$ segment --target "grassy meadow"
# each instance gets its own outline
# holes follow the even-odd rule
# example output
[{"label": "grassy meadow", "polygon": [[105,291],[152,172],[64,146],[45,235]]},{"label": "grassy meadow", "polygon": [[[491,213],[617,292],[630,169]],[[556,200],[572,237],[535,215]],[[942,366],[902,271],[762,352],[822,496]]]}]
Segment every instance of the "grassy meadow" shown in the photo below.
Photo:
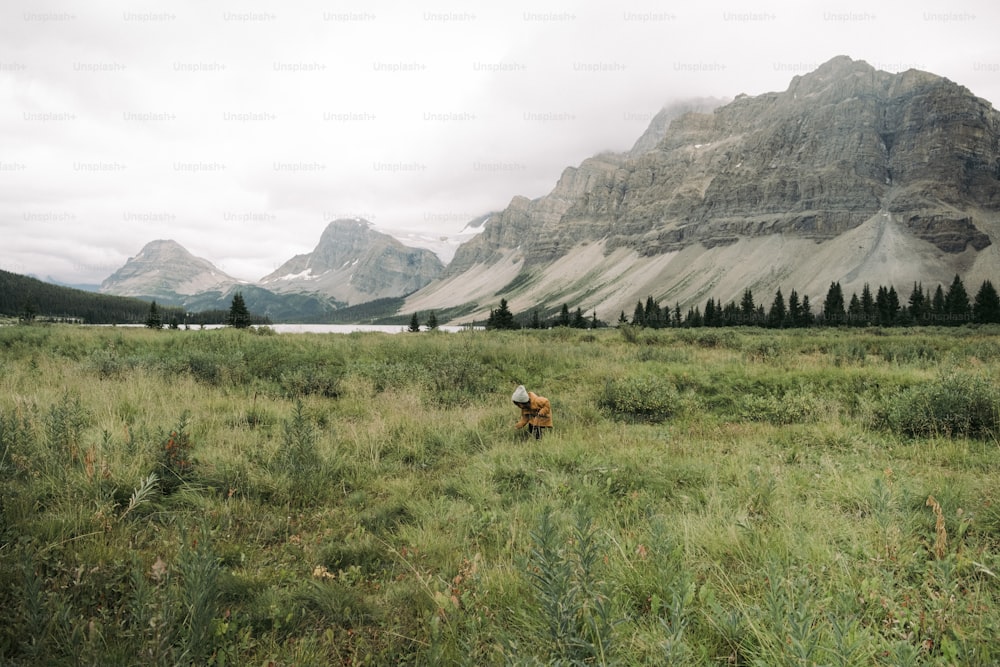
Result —
[{"label": "grassy meadow", "polygon": [[[321,335],[226,330],[173,331],[57,326],[0,326],[0,665],[995,665],[1000,661],[1000,328],[769,330],[757,329],[601,330]],[[538,442],[511,428],[519,415],[508,398],[518,382],[552,400],[555,430]]]}]

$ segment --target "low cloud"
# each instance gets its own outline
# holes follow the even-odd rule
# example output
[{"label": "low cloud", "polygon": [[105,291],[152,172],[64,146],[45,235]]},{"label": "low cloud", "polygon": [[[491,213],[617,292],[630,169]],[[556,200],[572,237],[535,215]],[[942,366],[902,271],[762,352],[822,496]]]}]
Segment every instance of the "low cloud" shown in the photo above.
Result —
[{"label": "low cloud", "polygon": [[703,96],[730,97],[786,89],[790,78],[841,53],[889,68],[915,63],[962,84],[988,100],[1000,100],[1000,52],[992,35],[1000,10],[990,8],[949,19],[929,1],[834,19],[786,0],[747,8],[716,2],[661,10],[641,2],[618,6],[589,1],[558,12],[533,5],[478,6],[447,2],[429,9],[392,1],[338,4],[336,10],[319,0],[258,12],[238,3],[208,4],[184,0],[150,11],[55,2],[40,10],[26,0],[7,2],[0,21],[0,198],[0,268],[76,282],[98,282],[155,238],[171,238],[239,278],[258,279],[295,253],[310,251],[332,214],[358,215],[383,228],[456,233],[468,217],[504,207],[514,195],[542,196],[556,183],[562,170],[602,150],[627,151],[659,108],[672,100]]}]

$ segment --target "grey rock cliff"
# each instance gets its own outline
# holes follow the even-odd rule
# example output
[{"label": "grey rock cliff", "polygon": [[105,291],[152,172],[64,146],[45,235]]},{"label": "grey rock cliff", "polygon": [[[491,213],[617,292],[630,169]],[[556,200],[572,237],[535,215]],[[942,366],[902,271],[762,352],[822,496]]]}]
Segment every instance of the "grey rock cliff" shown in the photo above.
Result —
[{"label": "grey rock cliff", "polygon": [[[949,215],[953,207],[971,204],[994,210],[998,208],[1000,116],[989,105],[947,79],[913,71],[895,75],[877,70],[862,62],[839,56],[808,75],[794,78],[786,92],[740,98],[710,114],[687,114],[674,122],[656,149],[628,162],[582,191],[560,221],[556,236],[577,235],[585,229],[591,238],[608,235],[610,249],[623,245],[650,254],[679,250],[695,242],[710,246],[733,242],[737,237],[788,232],[820,241],[845,233],[883,209],[902,216],[929,239],[948,238],[942,249],[959,249],[958,236],[979,247],[987,241],[966,215]],[[540,248],[529,260],[551,259],[559,248]]]},{"label": "grey rock cliff", "polygon": [[404,246],[392,236],[374,230],[368,221],[343,218],[329,223],[314,250],[309,253],[293,257],[276,270],[259,281],[260,285],[275,292],[319,293],[347,304],[355,304],[380,298],[402,296],[418,290],[439,275],[443,269],[443,265],[436,255],[429,250]]},{"label": "grey rock cliff", "polygon": [[[785,91],[738,97],[709,113],[691,111],[673,119],[667,127],[648,130],[660,140],[650,149],[648,136],[629,154],[601,154],[565,170],[550,194],[532,201],[516,196],[476,239],[461,248],[442,278],[452,291],[473,280],[462,275],[473,267],[492,264],[510,284],[509,265],[516,263],[524,276],[516,281],[524,308],[577,296],[601,307],[630,310],[637,294],[687,302],[710,295],[725,302],[749,287],[764,295],[784,286],[820,299],[831,281],[892,285],[909,291],[913,280],[950,282],[956,273],[976,285],[997,265],[996,237],[1000,230],[1000,114],[989,103],[943,77],[914,70],[893,74],[841,55],[808,74],[794,77]],[[449,294],[435,289],[435,282],[406,304],[428,308],[448,302]],[[484,290],[464,297],[478,302],[492,297]]]},{"label": "grey rock cliff", "polygon": [[156,299],[165,304],[182,305],[186,296],[213,290],[225,290],[241,281],[228,275],[216,267],[208,260],[196,257],[174,240],[156,240],[146,244],[136,256],[129,258],[122,267],[102,282],[99,291],[103,293]]}]

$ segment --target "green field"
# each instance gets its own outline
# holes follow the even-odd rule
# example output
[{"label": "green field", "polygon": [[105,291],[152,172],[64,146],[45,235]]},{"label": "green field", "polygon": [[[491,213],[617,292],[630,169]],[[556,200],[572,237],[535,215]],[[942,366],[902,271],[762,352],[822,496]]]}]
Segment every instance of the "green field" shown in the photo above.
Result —
[{"label": "green field", "polygon": [[[0,337],[0,664],[19,665],[993,665],[1000,662],[1000,328],[587,330],[277,336],[267,331],[167,331],[59,326],[6,326]],[[552,400],[555,429],[538,443],[511,429],[519,414],[508,398],[518,382]]]}]

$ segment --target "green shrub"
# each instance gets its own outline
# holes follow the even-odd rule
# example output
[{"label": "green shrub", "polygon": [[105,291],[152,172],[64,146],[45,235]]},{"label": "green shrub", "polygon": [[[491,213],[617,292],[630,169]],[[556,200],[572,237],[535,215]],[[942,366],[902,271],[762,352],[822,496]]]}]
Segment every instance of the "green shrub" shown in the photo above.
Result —
[{"label": "green shrub", "polygon": [[279,381],[284,394],[290,396],[316,395],[331,398],[337,397],[340,393],[340,385],[343,375],[343,368],[327,365],[322,365],[309,368],[300,367],[281,374]]},{"label": "green shrub", "polygon": [[641,376],[607,380],[598,401],[600,407],[607,410],[617,417],[630,420],[654,423],[665,421],[679,411],[681,401],[678,391],[672,382],[659,376]]},{"label": "green shrub", "polygon": [[6,413],[0,411],[0,472],[7,474],[13,474],[15,470],[25,468],[29,460],[27,455],[31,452],[34,445],[34,436],[32,430],[32,423],[28,416],[19,411],[13,411]]},{"label": "green shrub", "polygon": [[982,438],[995,437],[1000,431],[1000,390],[986,378],[980,375],[953,373],[934,380],[926,384],[913,386],[887,400],[883,411],[875,418],[891,431],[911,437],[932,437],[936,436]]},{"label": "green shrub", "polygon": [[[83,407],[80,396],[66,391],[59,401],[52,405],[46,417],[46,432],[51,454],[56,456],[58,460],[77,462],[80,458],[81,439],[82,433],[90,418],[89,412]],[[65,458],[59,456],[60,452]]]},{"label": "green shrub", "polygon": [[163,438],[158,451],[158,468],[155,472],[160,481],[160,489],[165,495],[174,492],[186,481],[190,478],[194,470],[194,463],[192,459],[192,453],[194,445],[187,430],[189,413],[185,411],[182,415],[176,428]]},{"label": "green shrub", "polygon": [[634,344],[638,342],[640,328],[629,324],[623,324],[618,327],[618,329],[623,339],[628,343]]},{"label": "green shrub", "polygon": [[498,385],[502,385],[503,381],[498,372],[471,355],[453,355],[445,353],[427,361],[427,373],[434,401],[442,405],[467,404],[472,400],[493,392]]},{"label": "green shrub", "polygon": [[541,515],[537,529],[531,533],[532,544],[528,572],[535,595],[535,604],[528,607],[539,631],[529,650],[543,656],[548,664],[613,664],[616,648],[615,622],[612,618],[608,595],[610,587],[601,577],[600,568],[605,545],[601,542],[590,518],[583,511],[579,511],[568,538],[562,534],[550,510],[546,509]]},{"label": "green shrub", "polygon": [[818,402],[814,394],[805,390],[791,390],[781,394],[747,395],[743,396],[739,408],[741,418],[745,420],[768,423],[775,425],[784,425],[807,422],[818,412]]},{"label": "green shrub", "polygon": [[202,530],[180,553],[177,566],[181,579],[181,598],[184,615],[180,625],[181,655],[192,664],[204,664],[212,653],[219,638],[215,628],[220,612],[220,589],[218,585],[221,569],[218,558],[211,547],[209,530]]},{"label": "green shrub", "polygon": [[429,384],[427,377],[427,372],[420,364],[403,361],[394,362],[381,361],[357,366],[356,371],[360,376],[370,379],[376,392],[384,392],[388,390]]},{"label": "green shrub", "polygon": [[282,443],[277,453],[275,462],[277,470],[296,475],[311,475],[319,467],[320,459],[317,447],[317,440],[315,428],[305,412],[301,401],[297,401],[292,416],[284,421]]}]

